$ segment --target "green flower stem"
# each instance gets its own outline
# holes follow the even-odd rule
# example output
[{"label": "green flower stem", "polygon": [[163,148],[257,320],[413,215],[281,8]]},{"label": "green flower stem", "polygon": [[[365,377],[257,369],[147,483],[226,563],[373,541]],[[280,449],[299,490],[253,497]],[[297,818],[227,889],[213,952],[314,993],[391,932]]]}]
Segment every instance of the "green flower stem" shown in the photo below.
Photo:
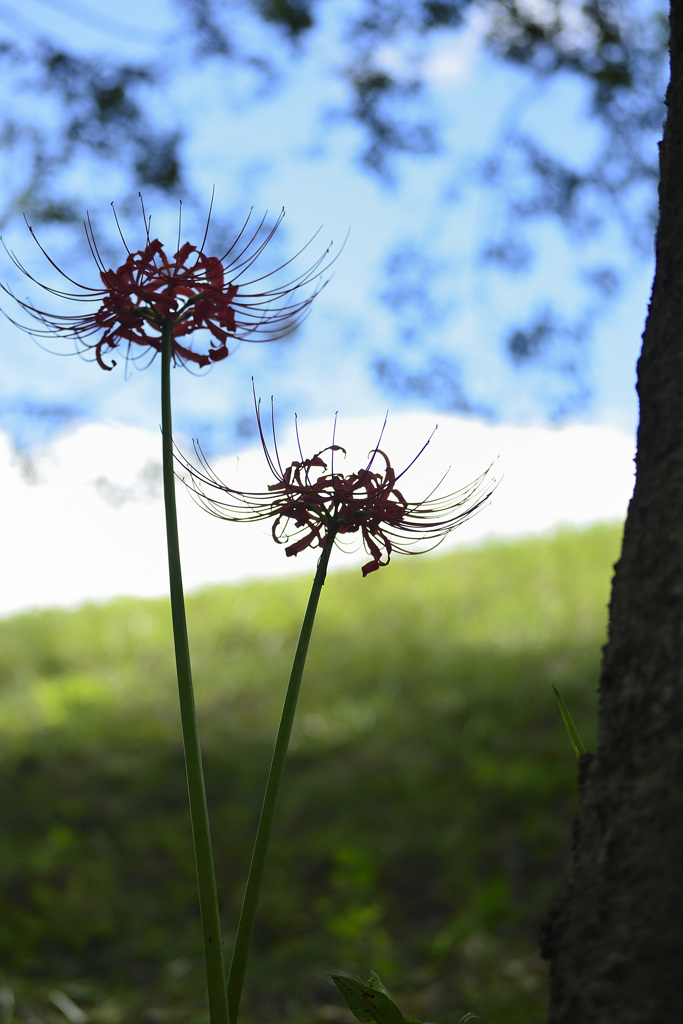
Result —
[{"label": "green flower stem", "polygon": [[228,980],[228,1004],[231,1024],[236,1024],[243,987],[249,950],[272,828],[306,659],[318,604],[334,540],[334,531],[330,530],[323,545],[304,618],[290,676],[275,744],[251,861],[235,942]]},{"label": "green flower stem", "polygon": [[172,431],[170,371],[172,358],[172,325],[165,323],[162,334],[162,356],[161,389],[163,451],[163,476],[173,632],[179,693],[182,732],[205,956],[210,1020],[211,1024],[229,1024],[224,961],[216,882],[191,671],[178,538]]}]

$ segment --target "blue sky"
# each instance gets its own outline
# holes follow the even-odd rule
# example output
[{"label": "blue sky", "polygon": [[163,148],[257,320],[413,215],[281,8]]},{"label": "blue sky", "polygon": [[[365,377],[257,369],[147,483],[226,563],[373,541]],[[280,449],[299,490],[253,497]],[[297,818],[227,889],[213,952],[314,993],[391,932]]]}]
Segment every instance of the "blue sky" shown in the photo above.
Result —
[{"label": "blue sky", "polygon": [[[236,224],[253,205],[255,212],[287,210],[273,262],[295,250],[323,226],[310,251],[313,257],[333,238],[337,249],[349,234],[332,279],[296,338],[269,346],[245,345],[203,379],[178,371],[174,378],[176,421],[186,432],[201,433],[209,449],[240,446],[236,425],[251,421],[251,375],[263,395],[275,394],[282,409],[321,417],[338,409],[352,416],[422,408],[416,398],[386,394],[371,371],[374,357],[407,363],[418,373],[434,343],[461,362],[464,391],[474,406],[490,410],[503,422],[541,422],[566,381],[540,365],[521,371],[512,368],[501,350],[504,329],[553,302],[571,319],[588,300],[599,310],[593,340],[577,352],[593,394],[581,418],[634,432],[636,421],[635,366],[651,282],[652,261],[630,252],[617,225],[591,239],[581,252],[589,266],[618,265],[625,281],[616,300],[588,299],[577,268],[577,247],[550,221],[525,227],[536,254],[530,274],[511,275],[484,268],[477,257],[482,245],[501,231],[504,208],[500,193],[479,185],[475,161],[496,147],[513,115],[556,153],[587,162],[600,141],[595,126],[586,116],[587,94],[567,78],[542,85],[486,56],[480,43],[487,22],[477,11],[464,31],[436,33],[429,47],[387,46],[379,56],[387,67],[399,70],[419,61],[429,85],[424,102],[440,122],[444,150],[434,158],[397,157],[393,185],[369,175],[357,165],[364,138],[357,127],[337,114],[345,99],[339,79],[328,73],[344,56],[333,44],[333,24],[345,5],[327,4],[312,55],[294,65],[280,55],[281,81],[270,90],[247,69],[210,59],[197,68],[183,48],[175,8],[165,0],[136,4],[123,0],[113,17],[92,0],[59,4],[43,0],[26,0],[15,22],[19,33],[31,24],[84,54],[108,51],[137,60],[167,52],[175,70],[167,95],[150,97],[161,123],[180,114],[188,131],[189,180],[201,203],[184,209],[185,238],[200,235],[203,213],[215,184],[217,220]],[[22,402],[76,405],[88,420],[114,420],[146,427],[155,425],[158,384],[156,370],[104,373],[74,357],[57,361],[7,326],[2,397],[7,408],[19,408]],[[430,259],[438,309],[415,313],[416,340],[410,348],[399,340],[401,323],[382,303],[381,294],[390,284],[385,272],[388,251],[405,243]],[[140,233],[129,185],[115,166],[94,173],[84,162],[70,182],[105,234],[110,225],[109,202],[117,202],[130,245]],[[82,280],[92,282],[95,272],[76,228],[54,228],[40,232],[41,241]],[[46,267],[17,213],[4,230],[5,241],[39,277]],[[244,22],[243,40],[273,56],[280,53],[274,29],[252,31],[247,13],[236,4],[235,16]],[[173,243],[178,209],[172,201],[148,202],[159,235]],[[5,275],[25,296],[31,289],[15,280],[7,259]],[[50,116],[49,100],[28,113],[35,117]]]},{"label": "blue sky", "polygon": [[[135,60],[166,51],[175,71],[166,99],[151,97],[161,121],[181,112],[188,131],[188,176],[199,203],[184,203],[183,236],[199,240],[213,185],[216,190],[216,231],[240,224],[249,209],[287,213],[266,270],[294,252],[321,228],[299,266],[303,269],[334,239],[336,253],[349,234],[329,282],[299,333],[276,345],[244,345],[207,375],[174,372],[174,420],[182,444],[194,435],[226,471],[254,463],[252,377],[265,400],[272,394],[285,436],[297,411],[304,434],[322,447],[337,409],[341,436],[368,451],[389,407],[388,449],[395,464],[407,463],[436,423],[442,423],[414,496],[451,466],[449,491],[469,481],[500,455],[497,473],[503,479],[490,510],[455,535],[459,544],[624,516],[632,484],[632,461],[636,421],[635,370],[653,270],[651,259],[631,252],[617,224],[587,241],[580,252],[586,266],[618,265],[623,275],[623,288],[596,318],[594,338],[580,354],[593,395],[577,422],[559,430],[546,423],[548,398],[563,380],[541,366],[517,372],[500,350],[503,329],[554,300],[569,317],[591,300],[581,281],[576,245],[549,221],[526,226],[536,254],[530,273],[511,276],[482,267],[477,253],[505,227],[502,194],[480,186],[476,160],[492,150],[515,114],[557,153],[587,162],[600,143],[581,88],[564,79],[542,87],[485,56],[480,43],[485,24],[477,15],[461,33],[441,32],[425,52],[388,46],[380,59],[395,69],[420,60],[429,85],[425,96],[442,125],[443,152],[434,158],[399,157],[391,185],[359,169],[363,137],[354,123],[339,121],[344,89],[328,71],[343,58],[329,43],[334,34],[324,19],[312,55],[293,67],[283,58],[280,83],[269,92],[246,70],[209,60],[197,71],[184,51],[172,5],[164,0],[118,3],[115,17],[98,13],[90,32],[83,27],[84,12],[102,10],[93,0],[70,3],[24,0],[21,17],[14,12],[17,33],[36,25],[85,54],[109,49]],[[14,550],[3,552],[4,596],[0,611],[108,597],[118,593],[156,594],[165,592],[158,486],[153,464],[159,445],[158,366],[126,372],[123,361],[109,374],[73,355],[58,359],[6,323],[0,338],[3,354],[0,400],[4,412],[0,451]],[[310,570],[310,559],[287,560],[261,535],[219,537],[214,525],[199,526],[194,507],[180,499],[189,587],[219,580]],[[492,428],[381,390],[371,370],[374,355],[409,361],[419,371],[434,344],[461,360],[464,389],[473,404],[494,410],[498,425]],[[429,258],[439,310],[407,311],[416,336],[411,348],[400,341],[401,321],[382,305],[388,251],[405,243]],[[118,167],[83,164],[71,172],[70,184],[92,215],[105,246],[114,238],[110,202],[115,200],[131,248],[142,238],[136,196]],[[42,243],[79,281],[97,283],[80,229],[54,227],[38,230]],[[5,226],[4,241],[40,279],[49,270],[15,209]],[[148,200],[154,231],[174,249],[178,210],[175,201]],[[75,407],[81,416],[53,437],[55,421],[19,415],[26,405]],[[29,118],[58,117],[49,103],[16,96]],[[33,285],[17,279],[5,257],[2,276],[21,294],[35,296]],[[4,153],[9,185],[21,186],[21,162]],[[30,539],[35,570],[27,576],[21,553]],[[277,47],[267,34],[253,36],[253,45]],[[334,2],[323,7],[332,20],[341,10]]]}]

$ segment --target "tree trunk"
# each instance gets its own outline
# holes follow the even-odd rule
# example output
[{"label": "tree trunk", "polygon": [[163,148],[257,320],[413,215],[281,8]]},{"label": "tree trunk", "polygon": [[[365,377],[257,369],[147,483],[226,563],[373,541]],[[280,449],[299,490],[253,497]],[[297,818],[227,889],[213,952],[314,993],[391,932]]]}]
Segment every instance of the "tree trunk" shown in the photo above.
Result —
[{"label": "tree trunk", "polygon": [[611,598],[609,632],[600,681],[599,737],[596,755],[584,755],[579,767],[580,807],[575,824],[571,870],[544,929],[542,954],[551,961],[551,1000],[548,1024],[672,1024],[683,1021],[683,0],[673,0],[671,15],[671,79],[667,95],[668,112],[660,154],[659,224],[656,242],[656,271],[637,375],[640,404],[635,487],[626,522],[621,557],[616,567]]}]

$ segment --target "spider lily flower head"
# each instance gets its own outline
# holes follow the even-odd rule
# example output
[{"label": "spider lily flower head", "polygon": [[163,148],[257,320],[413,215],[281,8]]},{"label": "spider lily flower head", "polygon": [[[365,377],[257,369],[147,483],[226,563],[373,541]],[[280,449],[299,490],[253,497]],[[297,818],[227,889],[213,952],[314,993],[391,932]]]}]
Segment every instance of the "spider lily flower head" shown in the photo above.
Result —
[{"label": "spider lily flower head", "polygon": [[[253,228],[249,228],[250,214],[232,245],[221,257],[205,254],[213,198],[201,247],[180,242],[180,216],[177,251],[169,258],[161,241],[150,236],[150,223],[141,200],[145,234],[145,246],[136,252],[129,249],[114,212],[119,233],[128,256],[116,270],[109,268],[100,254],[89,215],[84,223],[87,242],[99,273],[100,283],[94,287],[78,283],[57,266],[40,244],[30,224],[29,231],[49,263],[69,286],[61,289],[40,283],[10,250],[6,250],[16,267],[42,290],[57,298],[94,306],[88,312],[67,314],[47,311],[17,297],[7,286],[1,286],[39,326],[35,328],[9,320],[33,336],[72,339],[79,355],[92,353],[100,368],[110,371],[116,363],[110,353],[124,346],[127,360],[146,356],[146,365],[161,351],[163,328],[172,329],[172,353],[175,364],[206,367],[227,357],[234,341],[273,341],[291,332],[305,317],[312,301],[326,282],[320,279],[333,261],[325,262],[329,248],[309,269],[280,284],[268,280],[290,265],[302,250],[275,271],[260,276],[251,270],[282,223],[283,211],[270,229],[265,229],[266,216]],[[202,351],[186,338],[201,329],[209,333],[208,343]]]},{"label": "spider lily flower head", "polygon": [[233,489],[215,474],[198,443],[193,442],[198,464],[192,463],[176,451],[175,458],[186,475],[183,479],[197,503],[215,517],[232,522],[254,522],[272,519],[272,535],[276,543],[285,545],[286,556],[295,556],[307,548],[323,548],[325,544],[337,544],[350,534],[358,535],[371,560],[362,566],[363,577],[389,563],[392,552],[414,554],[431,550],[438,546],[452,530],[461,525],[487,503],[495,486],[486,472],[461,490],[441,497],[434,497],[435,490],[422,501],[409,502],[397,485],[430,443],[432,435],[405,469],[397,474],[386,453],[379,447],[386,423],[386,418],[378,443],[369,453],[367,463],[355,473],[341,474],[334,466],[347,451],[334,442],[309,458],[304,458],[298,436],[300,459],[282,467],[272,418],[272,452],[265,438],[259,400],[254,399],[260,439],[268,466],[275,480],[264,492],[244,492]]}]

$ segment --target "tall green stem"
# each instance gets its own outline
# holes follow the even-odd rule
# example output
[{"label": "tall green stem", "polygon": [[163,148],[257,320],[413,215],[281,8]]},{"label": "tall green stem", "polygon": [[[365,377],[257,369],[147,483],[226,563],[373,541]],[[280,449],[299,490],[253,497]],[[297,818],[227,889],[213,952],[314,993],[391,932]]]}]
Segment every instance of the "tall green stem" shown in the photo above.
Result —
[{"label": "tall green stem", "polygon": [[306,659],[321,590],[326,578],[327,568],[334,540],[334,531],[329,530],[319,560],[299,638],[287,689],[267,783],[239,921],[228,979],[228,1004],[231,1024],[236,1024],[243,987],[248,955],[271,833]]},{"label": "tall green stem", "polygon": [[191,671],[179,549],[173,457],[170,372],[172,357],[172,328],[171,324],[164,326],[162,338],[161,404],[162,408],[163,476],[172,617],[183,743],[185,759],[207,978],[210,1024],[228,1024],[228,1007],[217,891]]}]

